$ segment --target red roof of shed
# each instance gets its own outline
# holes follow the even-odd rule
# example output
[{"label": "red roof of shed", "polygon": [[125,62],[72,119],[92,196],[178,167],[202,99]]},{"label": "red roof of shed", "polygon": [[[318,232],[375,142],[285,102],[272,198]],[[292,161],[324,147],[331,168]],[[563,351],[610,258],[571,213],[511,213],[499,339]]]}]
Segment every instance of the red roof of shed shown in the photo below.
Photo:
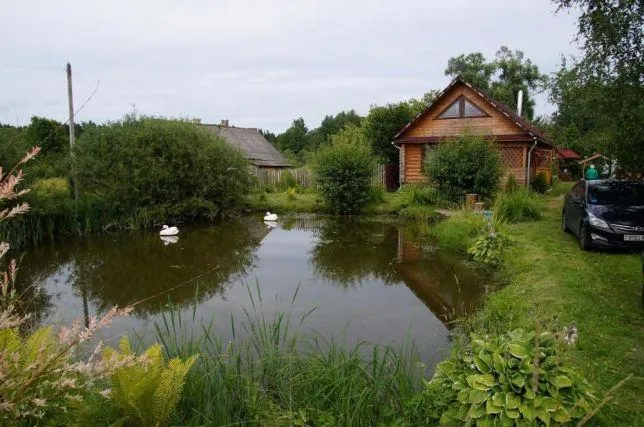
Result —
[{"label": "red roof of shed", "polygon": [[577,153],[571,149],[567,148],[559,148],[555,151],[557,152],[557,157],[562,160],[577,160],[581,159],[581,156]]}]

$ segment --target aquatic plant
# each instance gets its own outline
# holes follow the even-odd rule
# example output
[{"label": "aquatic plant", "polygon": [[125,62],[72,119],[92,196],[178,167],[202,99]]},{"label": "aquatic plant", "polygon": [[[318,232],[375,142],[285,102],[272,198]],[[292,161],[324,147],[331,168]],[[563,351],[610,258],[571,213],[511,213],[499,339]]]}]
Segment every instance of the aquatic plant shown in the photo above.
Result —
[{"label": "aquatic plant", "polygon": [[246,424],[275,426],[282,425],[354,425],[359,426],[405,424],[403,407],[421,389],[425,366],[419,363],[415,349],[411,346],[398,349],[361,343],[347,347],[333,340],[328,340],[313,332],[301,333],[313,309],[295,318],[286,311],[264,316],[263,299],[259,286],[251,294],[251,306],[245,309],[243,319],[230,319],[234,336],[230,342],[223,341],[214,333],[214,323],[202,324],[200,333],[188,330],[196,318],[188,319],[176,309],[164,314],[162,320],[156,323],[157,337],[168,357],[183,357],[199,353],[199,358],[187,376],[183,393],[173,422],[185,425],[207,425]]}]

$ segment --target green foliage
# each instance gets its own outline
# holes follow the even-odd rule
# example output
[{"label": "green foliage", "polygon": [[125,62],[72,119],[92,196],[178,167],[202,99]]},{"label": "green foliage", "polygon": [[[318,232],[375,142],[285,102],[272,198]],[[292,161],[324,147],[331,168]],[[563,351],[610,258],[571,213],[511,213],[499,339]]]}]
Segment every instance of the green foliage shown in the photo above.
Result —
[{"label": "green foliage", "polygon": [[508,193],[512,193],[518,191],[520,187],[519,186],[513,174],[510,174],[507,179],[505,185],[505,192]]},{"label": "green foliage", "polygon": [[440,199],[439,195],[435,187],[423,184],[413,184],[401,187],[398,191],[403,197],[405,206],[437,205]]},{"label": "green foliage", "polygon": [[543,172],[539,172],[536,176],[531,179],[530,185],[530,189],[535,192],[541,194],[545,194],[550,187],[546,174]]},{"label": "green foliage", "polygon": [[502,176],[502,169],[500,163],[500,155],[498,149],[493,142],[486,141],[481,138],[469,135],[464,135],[440,144],[427,155],[426,166],[427,175],[436,186],[441,196],[448,200],[459,201],[468,193],[475,193],[485,197],[491,197],[496,191]]},{"label": "green foliage", "polygon": [[449,58],[447,66],[444,72],[447,76],[455,77],[460,75],[477,87],[489,92],[491,80],[496,71],[496,66],[492,63],[488,62],[484,55],[480,52],[466,54],[462,54],[458,56]]},{"label": "green foliage", "polygon": [[499,100],[515,111],[517,107],[517,98],[519,90],[523,90],[524,94],[523,109],[522,115],[532,120],[534,114],[534,100],[530,93],[534,92],[545,84],[546,77],[540,73],[537,66],[529,59],[525,59],[523,51],[513,51],[503,45],[496,53],[495,61],[488,62],[484,55],[479,52],[453,57],[449,59],[445,74],[454,77],[460,75],[481,89],[487,91],[495,98]]},{"label": "green foliage", "polygon": [[[86,392],[81,385],[81,375],[65,367],[69,361],[69,354],[53,333],[52,327],[40,328],[26,337],[22,337],[16,328],[1,327],[0,332],[0,366],[2,370],[2,381],[0,381],[0,393],[3,405],[3,418],[30,420],[35,423],[39,418],[50,419],[59,416],[72,402],[72,395],[83,396]],[[60,383],[67,384],[61,387]]]},{"label": "green foliage", "polygon": [[565,60],[551,87],[551,100],[558,108],[554,116],[556,128],[555,136],[558,140],[585,155],[598,151],[615,158],[624,170],[642,171],[644,163],[644,130],[641,125],[644,120],[644,111],[641,100],[644,96],[644,39],[642,35],[644,16],[640,2],[616,0],[553,0],[560,10],[572,10],[579,11],[577,40],[580,44],[582,55],[569,64]]},{"label": "green foliage", "polygon": [[[134,364],[118,368],[110,377],[111,392],[110,397],[123,412],[125,421],[142,426],[156,426],[167,425],[172,414],[180,398],[186,376],[198,356],[192,356],[183,362],[180,358],[174,358],[165,363],[162,346],[156,344],[147,349],[140,358],[141,363]],[[124,360],[135,357],[127,338],[123,337],[120,342],[118,351],[110,348],[104,349],[104,359]]]},{"label": "green foliage", "polygon": [[25,142],[27,146],[40,146],[42,149],[42,155],[45,156],[69,151],[69,138],[68,127],[57,121],[35,116],[31,118],[30,125],[26,128],[25,137]]},{"label": "green foliage", "polygon": [[288,190],[289,188],[293,188],[297,187],[297,182],[295,178],[291,172],[287,170],[281,173],[279,181],[277,186],[281,190]]},{"label": "green foliage", "polygon": [[365,136],[373,152],[386,163],[398,162],[398,150],[391,143],[394,137],[413,117],[413,112],[409,103],[404,102],[393,104],[388,104],[384,106],[373,106],[364,121],[363,125]]},{"label": "green foliage", "polygon": [[97,195],[119,208],[130,210],[155,206],[175,207],[188,199],[201,199],[211,203],[215,214],[223,215],[239,207],[243,196],[250,188],[251,178],[246,162],[241,153],[192,123],[179,121],[129,117],[122,121],[88,129],[79,140],[77,153],[80,185],[83,194]]},{"label": "green foliage", "polygon": [[496,219],[488,223],[486,232],[476,238],[467,251],[472,257],[474,261],[480,262],[491,265],[497,265],[502,262],[505,253],[513,241],[508,234],[503,230],[501,220]]},{"label": "green foliage", "polygon": [[510,223],[514,223],[534,221],[540,219],[541,215],[540,210],[540,201],[530,192],[526,190],[518,190],[513,192],[502,195],[498,198],[494,206],[495,214],[504,221]]},{"label": "green foliage", "polygon": [[322,121],[319,127],[309,132],[309,149],[315,149],[324,144],[328,143],[333,135],[337,134],[348,125],[360,126],[364,118],[357,114],[355,110],[350,110],[348,111],[342,111],[334,116],[330,115],[326,115]]},{"label": "green foliage", "polygon": [[292,201],[296,200],[297,189],[295,187],[291,187],[286,190],[287,200]]},{"label": "green foliage", "polygon": [[308,134],[308,129],[302,117],[294,120],[289,128],[283,133],[277,136],[275,142],[281,151],[287,151],[296,155],[300,154],[301,152],[309,147]]},{"label": "green foliage", "polygon": [[546,425],[568,423],[581,419],[590,412],[595,401],[590,385],[565,363],[559,348],[562,344],[549,332],[539,333],[517,329],[503,336],[491,337],[472,334],[470,348],[439,364],[431,381],[426,384],[427,410],[430,417],[439,420],[440,424],[513,425],[525,423],[532,426],[541,423]]},{"label": "green foliage", "polygon": [[460,252],[466,252],[473,238],[485,231],[488,223],[484,216],[480,214],[472,212],[462,212],[464,213],[451,217],[444,221],[440,221],[432,228],[431,233],[437,239],[440,246],[441,247]]},{"label": "green foliage", "polygon": [[364,137],[360,128],[349,126],[333,137],[331,144],[323,147],[315,154],[313,164],[313,171],[319,186],[321,194],[332,212],[344,214],[357,213],[363,210],[369,202],[371,197],[371,182],[376,164],[376,159],[371,153],[368,146],[364,142]]}]

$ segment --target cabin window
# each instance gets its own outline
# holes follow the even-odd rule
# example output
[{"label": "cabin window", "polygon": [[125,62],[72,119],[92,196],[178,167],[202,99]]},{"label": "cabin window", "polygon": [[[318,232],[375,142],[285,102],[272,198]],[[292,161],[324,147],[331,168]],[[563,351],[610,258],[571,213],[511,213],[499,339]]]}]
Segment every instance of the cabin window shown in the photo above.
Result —
[{"label": "cabin window", "polygon": [[489,116],[484,111],[474,104],[464,96],[461,96],[457,99],[438,115],[438,119],[463,118],[486,117]]}]

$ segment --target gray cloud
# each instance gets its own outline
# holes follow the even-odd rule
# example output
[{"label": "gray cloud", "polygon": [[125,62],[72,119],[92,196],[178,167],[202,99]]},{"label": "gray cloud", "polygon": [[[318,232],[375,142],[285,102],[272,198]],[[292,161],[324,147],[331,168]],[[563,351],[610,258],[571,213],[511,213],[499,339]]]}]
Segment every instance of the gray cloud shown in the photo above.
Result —
[{"label": "gray cloud", "polygon": [[[135,106],[140,113],[167,116],[199,117],[206,123],[228,118],[232,124],[283,130],[293,118],[303,116],[311,128],[317,126],[324,115],[352,108],[364,114],[370,106],[420,96],[426,91],[444,87],[449,80],[443,73],[448,57],[479,50],[491,58],[500,45],[522,50],[545,72],[554,72],[562,55],[575,52],[569,44],[575,33],[574,16],[554,15],[552,5],[546,0],[501,1],[454,0],[447,2],[420,0],[380,1],[358,0],[295,1],[255,0],[182,1],[156,0],[87,2],[82,0],[36,1],[4,0],[0,22],[0,122],[25,124],[33,114],[65,120],[66,110],[65,62],[69,60],[74,68],[76,105],[80,105],[100,80],[99,93],[79,115],[81,120],[116,120]],[[537,96],[537,114],[553,112],[544,95]]]}]

